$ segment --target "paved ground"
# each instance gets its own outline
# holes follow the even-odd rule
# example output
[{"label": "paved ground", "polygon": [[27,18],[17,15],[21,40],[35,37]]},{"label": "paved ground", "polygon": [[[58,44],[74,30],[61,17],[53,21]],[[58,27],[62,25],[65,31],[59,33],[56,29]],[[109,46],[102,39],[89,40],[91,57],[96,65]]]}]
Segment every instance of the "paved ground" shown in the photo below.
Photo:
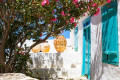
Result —
[{"label": "paved ground", "polygon": [[3,74],[0,74],[0,80],[38,80],[33,78],[32,78],[25,75],[21,73],[7,73]]},{"label": "paved ground", "polygon": [[[103,73],[102,72],[103,75],[101,76],[101,80],[120,80],[120,68],[117,66],[103,63],[103,71],[102,69]],[[38,79],[32,78],[21,73],[6,73],[4,74],[0,74],[0,80],[36,80]],[[87,80],[83,78],[82,79],[78,78],[80,79],[60,79],[63,80]]]},{"label": "paved ground", "polygon": [[120,68],[117,66],[103,63],[103,74],[101,78],[103,79],[101,80],[120,80]]},{"label": "paved ground", "polygon": [[[7,73],[3,74],[0,74],[0,80],[37,80],[39,79],[32,78],[25,75],[21,73]],[[84,77],[82,77],[78,79],[46,79],[49,80],[88,80]],[[43,80],[47,80],[45,79],[40,79]]]}]

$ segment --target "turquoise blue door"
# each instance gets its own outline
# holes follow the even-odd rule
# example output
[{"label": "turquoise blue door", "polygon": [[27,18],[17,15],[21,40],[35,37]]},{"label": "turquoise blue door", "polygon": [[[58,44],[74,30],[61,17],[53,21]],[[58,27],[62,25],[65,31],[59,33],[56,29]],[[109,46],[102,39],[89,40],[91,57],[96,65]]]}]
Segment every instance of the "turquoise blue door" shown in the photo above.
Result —
[{"label": "turquoise blue door", "polygon": [[119,61],[119,57],[118,46],[118,27],[117,12],[117,1],[113,0],[115,1],[112,1],[111,3],[104,6],[103,5],[101,12],[102,10],[102,57],[103,55],[102,60],[105,64],[106,63],[117,65],[118,65]]},{"label": "turquoise blue door", "polygon": [[90,18],[87,18],[83,23],[83,29],[84,27],[83,32],[83,61],[82,72],[82,76],[87,76],[88,79],[90,79],[90,66],[91,60],[90,62],[91,58],[90,60],[91,56],[91,37],[90,33],[91,35],[90,30]]}]

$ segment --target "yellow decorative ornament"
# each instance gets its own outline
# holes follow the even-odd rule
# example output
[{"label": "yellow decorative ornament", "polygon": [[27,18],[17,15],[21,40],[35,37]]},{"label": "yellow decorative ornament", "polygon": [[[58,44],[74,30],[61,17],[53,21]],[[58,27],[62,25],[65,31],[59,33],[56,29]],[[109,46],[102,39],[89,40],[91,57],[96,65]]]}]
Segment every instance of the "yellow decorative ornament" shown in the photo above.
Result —
[{"label": "yellow decorative ornament", "polygon": [[54,42],[54,46],[57,52],[60,53],[65,52],[63,51],[67,48],[66,47],[67,42],[64,36],[63,35],[59,35],[55,38]]},{"label": "yellow decorative ornament", "polygon": [[41,51],[44,53],[49,52],[50,48],[50,46],[48,42],[49,41],[44,41],[46,42],[41,43]]},{"label": "yellow decorative ornament", "polygon": [[32,48],[32,52],[36,53],[39,52],[40,52],[41,49],[40,45],[36,45],[36,46]]}]

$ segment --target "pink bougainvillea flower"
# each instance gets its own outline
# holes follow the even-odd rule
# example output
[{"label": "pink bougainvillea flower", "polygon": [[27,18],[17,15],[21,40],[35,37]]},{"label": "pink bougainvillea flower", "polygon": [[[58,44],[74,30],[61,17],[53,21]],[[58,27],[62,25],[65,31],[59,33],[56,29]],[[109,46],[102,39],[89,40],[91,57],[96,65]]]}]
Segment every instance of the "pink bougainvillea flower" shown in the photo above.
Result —
[{"label": "pink bougainvillea flower", "polygon": [[95,7],[98,5],[95,3],[94,2],[92,6]]},{"label": "pink bougainvillea flower", "polygon": [[17,52],[20,54],[24,54],[25,53],[21,51]]},{"label": "pink bougainvillea flower", "polygon": [[20,53],[21,53],[21,51],[17,52]]},{"label": "pink bougainvillea flower", "polygon": [[61,15],[64,16],[65,16],[64,11],[62,9]]},{"label": "pink bougainvillea flower", "polygon": [[101,9],[97,8],[97,12],[93,15],[96,16],[99,14],[100,10]]},{"label": "pink bougainvillea flower", "polygon": [[41,4],[43,7],[46,3],[46,0],[45,0],[41,2]]},{"label": "pink bougainvillea flower", "polygon": [[71,17],[70,19],[70,23],[74,23],[74,17]]},{"label": "pink bougainvillea flower", "polygon": [[51,21],[55,21],[59,19],[56,18],[52,18],[54,19],[51,19]]},{"label": "pink bougainvillea flower", "polygon": [[23,54],[24,54],[24,52],[20,53]]},{"label": "pink bougainvillea flower", "polygon": [[110,3],[111,1],[112,0],[107,0],[107,3]]},{"label": "pink bougainvillea flower", "polygon": [[46,3],[48,5],[49,4],[49,0],[43,0],[41,3],[41,4],[43,7]]},{"label": "pink bougainvillea flower", "polygon": [[76,21],[74,24],[75,28],[77,25]]},{"label": "pink bougainvillea flower", "polygon": [[83,10],[83,8],[80,9]]},{"label": "pink bougainvillea flower", "polygon": [[82,15],[85,16],[85,14]]},{"label": "pink bougainvillea flower", "polygon": [[70,14],[67,15],[70,16]]},{"label": "pink bougainvillea flower", "polygon": [[75,5],[78,1],[79,0],[73,0],[73,2]]},{"label": "pink bougainvillea flower", "polygon": [[89,5],[88,7],[88,11],[90,9]]},{"label": "pink bougainvillea flower", "polygon": [[79,4],[76,4],[75,6],[76,8],[79,7]]},{"label": "pink bougainvillea flower", "polygon": [[63,30],[60,32],[63,33]]}]

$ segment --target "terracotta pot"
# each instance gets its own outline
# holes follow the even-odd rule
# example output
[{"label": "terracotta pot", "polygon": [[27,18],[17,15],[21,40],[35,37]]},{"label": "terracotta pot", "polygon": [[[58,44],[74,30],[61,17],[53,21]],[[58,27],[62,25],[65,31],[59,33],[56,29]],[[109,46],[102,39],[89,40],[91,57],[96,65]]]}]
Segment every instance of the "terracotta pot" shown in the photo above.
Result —
[{"label": "terracotta pot", "polygon": [[41,51],[44,53],[49,52],[50,48],[50,46],[48,42],[49,41],[44,41],[46,42],[41,43]]},{"label": "terracotta pot", "polygon": [[67,48],[66,47],[67,42],[64,36],[63,35],[59,35],[55,38],[54,42],[54,46],[57,52],[60,53],[65,52],[63,51]]},{"label": "terracotta pot", "polygon": [[39,52],[40,52],[41,49],[40,45],[36,45],[36,46],[32,48],[32,52],[36,53]]}]

